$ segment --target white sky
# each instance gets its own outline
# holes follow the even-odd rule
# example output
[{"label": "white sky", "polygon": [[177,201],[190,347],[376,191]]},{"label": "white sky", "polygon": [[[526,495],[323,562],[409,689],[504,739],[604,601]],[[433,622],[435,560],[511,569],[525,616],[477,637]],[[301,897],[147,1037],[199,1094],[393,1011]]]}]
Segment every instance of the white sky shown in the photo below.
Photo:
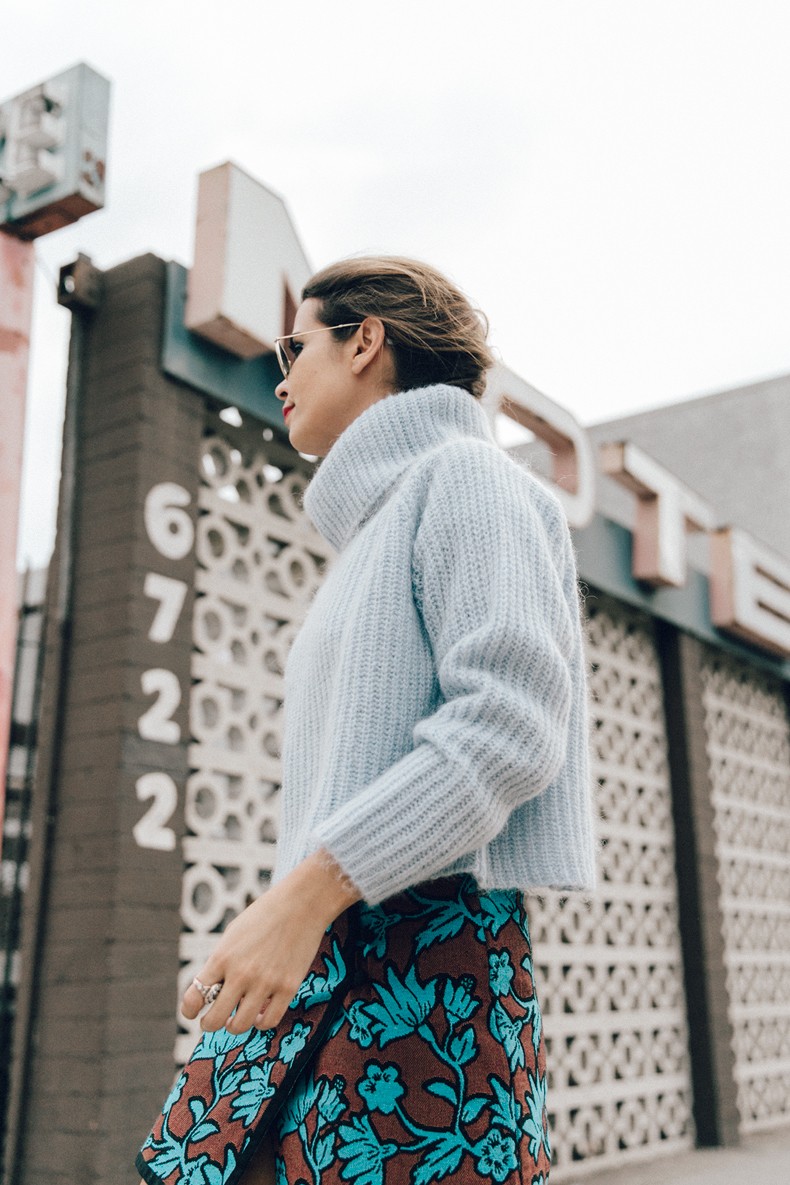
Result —
[{"label": "white sky", "polygon": [[290,3],[189,0],[7,0],[2,6],[2,100],[83,60],[113,81],[107,208],[39,241],[19,560],[45,564],[53,539],[69,315],[54,303],[56,270],[83,250],[103,269],[148,250],[190,264],[198,172],[229,158],[284,195],[311,262],[317,267],[352,252],[377,251],[422,256],[451,275],[490,316],[493,343],[508,365],[586,424],[790,371],[790,6],[783,0],[402,0],[395,4],[301,0]]}]

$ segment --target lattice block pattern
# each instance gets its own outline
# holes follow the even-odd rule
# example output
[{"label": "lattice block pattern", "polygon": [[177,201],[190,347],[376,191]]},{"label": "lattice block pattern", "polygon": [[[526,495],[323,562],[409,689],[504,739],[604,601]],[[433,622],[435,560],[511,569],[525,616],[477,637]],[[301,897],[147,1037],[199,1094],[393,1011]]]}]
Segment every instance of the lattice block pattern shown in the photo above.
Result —
[{"label": "lattice block pattern", "polygon": [[742,1131],[760,1130],[790,1120],[790,723],[781,681],[729,655],[706,648],[702,671],[706,737],[713,793],[715,844],[718,861],[723,933],[726,946],[727,985],[733,1031],[739,1111]]},{"label": "lattice block pattern", "polygon": [[752,909],[746,908],[742,905],[740,913],[736,902],[730,902],[724,921],[724,930],[728,947],[742,955],[748,952],[765,955],[770,952],[780,952],[786,955],[790,947],[790,908],[784,912],[774,903],[766,903],[762,909],[757,901]]},{"label": "lattice block pattern", "polygon": [[768,1061],[776,1058],[777,1054],[782,1054],[785,1060],[790,1061],[790,1003],[785,1003],[783,1007],[773,1008],[765,1011],[765,1016],[742,1020],[744,1040],[749,1044],[753,1062]]},{"label": "lattice block pattern", "polygon": [[[309,466],[251,418],[233,426],[213,416],[203,441],[196,546],[198,566],[193,624],[192,685],[190,700],[190,776],[186,789],[185,871],[182,891],[181,991],[199,969],[224,926],[266,888],[273,865],[278,822],[284,667],[289,648],[331,558],[328,545],[307,521],[300,500],[310,474]],[[182,1063],[191,1051],[199,1030],[181,1019],[175,1059]]]},{"label": "lattice block pattern", "polygon": [[593,766],[601,843],[602,887],[590,903],[576,895],[545,894],[528,900],[538,989],[545,1019],[554,1164],[551,1182],[571,1182],[584,1174],[690,1145],[693,1139],[692,1106],[682,962],[679,938],[672,813],[660,668],[650,618],[601,594],[587,599],[586,641],[593,719]]},{"label": "lattice block pattern", "polygon": [[739,1101],[748,1112],[761,1117],[757,1123],[745,1125],[745,1130],[768,1130],[775,1127],[787,1125],[787,1101],[790,1096],[790,1068],[787,1064],[787,1055],[785,1051],[785,1065],[774,1069],[774,1072],[757,1076],[749,1074],[739,1078]]}]

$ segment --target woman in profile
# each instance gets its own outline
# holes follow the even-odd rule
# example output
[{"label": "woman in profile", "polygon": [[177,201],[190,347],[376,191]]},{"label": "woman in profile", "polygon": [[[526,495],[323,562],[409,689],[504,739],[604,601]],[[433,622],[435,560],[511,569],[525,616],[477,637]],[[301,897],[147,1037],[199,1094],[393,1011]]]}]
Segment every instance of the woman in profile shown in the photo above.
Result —
[{"label": "woman in profile", "polygon": [[523,892],[546,887],[590,892],[596,886],[595,846],[588,766],[588,701],[575,555],[565,515],[556,495],[498,446],[481,403],[490,356],[483,319],[454,285],[431,267],[406,258],[355,258],[326,268],[306,284],[290,335],[277,341],[285,426],[294,449],[321,459],[303,496],[306,515],[337,553],[289,653],[286,667],[281,824],[272,886],[229,925],[183,999],[183,1012],[192,1019],[206,1006],[202,1037],[136,1162],[149,1185],[247,1185],[275,1178],[282,1185],[430,1185],[432,1181],[546,1185],[551,1162],[545,1047]]}]

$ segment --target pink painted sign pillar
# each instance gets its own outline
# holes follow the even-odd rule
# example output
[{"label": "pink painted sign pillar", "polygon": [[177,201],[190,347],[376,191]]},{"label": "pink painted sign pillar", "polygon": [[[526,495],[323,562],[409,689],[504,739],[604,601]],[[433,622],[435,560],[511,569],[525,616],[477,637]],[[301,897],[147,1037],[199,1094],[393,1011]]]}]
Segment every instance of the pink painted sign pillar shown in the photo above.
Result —
[{"label": "pink painted sign pillar", "polygon": [[0,828],[3,816],[11,715],[11,698],[17,625],[17,596],[16,555],[25,418],[25,410],[34,272],[34,243],[21,240],[0,231]]}]

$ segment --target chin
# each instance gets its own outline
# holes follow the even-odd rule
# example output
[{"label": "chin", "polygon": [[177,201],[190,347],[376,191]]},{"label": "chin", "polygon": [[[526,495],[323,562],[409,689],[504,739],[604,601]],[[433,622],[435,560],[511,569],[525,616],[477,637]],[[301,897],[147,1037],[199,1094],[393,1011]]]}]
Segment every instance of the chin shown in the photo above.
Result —
[{"label": "chin", "polygon": [[306,442],[302,440],[298,431],[295,433],[289,433],[289,442],[292,448],[303,455],[311,455],[310,443],[309,440]]}]

